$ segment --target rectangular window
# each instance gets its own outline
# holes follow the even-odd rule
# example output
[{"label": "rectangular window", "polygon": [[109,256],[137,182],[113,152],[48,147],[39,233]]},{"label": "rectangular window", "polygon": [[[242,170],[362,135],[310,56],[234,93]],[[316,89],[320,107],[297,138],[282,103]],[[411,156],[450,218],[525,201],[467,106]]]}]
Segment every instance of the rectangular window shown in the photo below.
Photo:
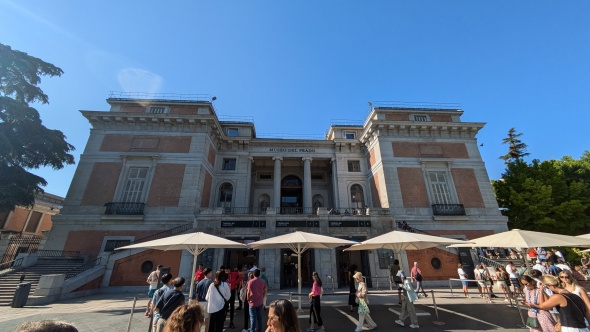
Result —
[{"label": "rectangular window", "polygon": [[35,233],[38,227],[41,220],[43,214],[39,212],[33,211],[35,212],[32,212],[28,222],[24,231],[25,232],[31,233]]},{"label": "rectangular window", "polygon": [[429,172],[428,174],[431,187],[432,195],[434,200],[433,204],[452,204],[452,202],[448,186],[446,179],[445,172]]},{"label": "rectangular window", "polygon": [[129,170],[129,174],[125,184],[124,190],[122,198],[122,202],[141,202],[143,198],[143,192],[145,187],[148,169],[147,167],[131,167]]},{"label": "rectangular window", "polygon": [[104,252],[113,252],[115,249],[116,248],[125,246],[131,244],[131,240],[107,240],[105,245]]},{"label": "rectangular window", "polygon": [[272,173],[260,173],[259,175],[259,179],[262,180],[272,180]]},{"label": "rectangular window", "polygon": [[345,138],[348,139],[355,139],[356,137],[356,133],[354,132],[345,132]]},{"label": "rectangular window", "polygon": [[159,114],[167,113],[166,112],[166,108],[164,107],[150,107],[148,113]]},{"label": "rectangular window", "polygon": [[428,119],[426,115],[414,115],[414,121],[428,121]]},{"label": "rectangular window", "polygon": [[324,179],[323,174],[311,174],[311,180],[322,180]]},{"label": "rectangular window", "polygon": [[223,159],[222,171],[223,170],[235,170],[236,168],[236,159]]},{"label": "rectangular window", "polygon": [[360,172],[360,162],[358,161],[348,161],[348,172]]},{"label": "rectangular window", "polygon": [[227,136],[239,136],[239,132],[238,128],[228,128],[227,131]]}]

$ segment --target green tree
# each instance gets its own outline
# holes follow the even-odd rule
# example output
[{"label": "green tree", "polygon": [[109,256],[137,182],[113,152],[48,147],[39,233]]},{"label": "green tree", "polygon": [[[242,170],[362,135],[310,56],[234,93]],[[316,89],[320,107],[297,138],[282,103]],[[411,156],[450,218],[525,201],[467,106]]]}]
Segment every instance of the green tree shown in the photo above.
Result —
[{"label": "green tree", "polygon": [[506,163],[517,160],[529,155],[526,151],[528,145],[524,143],[518,138],[524,134],[520,133],[516,133],[514,126],[508,131],[508,136],[502,140],[502,144],[509,144],[509,149],[507,154],[500,157],[500,159],[504,160]]},{"label": "green tree", "polygon": [[61,170],[66,164],[74,164],[74,158],[69,152],[73,151],[74,147],[65,141],[66,137],[61,131],[48,129],[43,125],[37,110],[28,104],[37,102],[48,104],[48,96],[37,86],[41,81],[41,76],[60,76],[64,73],[60,68],[20,51],[12,50],[10,46],[0,44],[0,211],[12,210],[16,206],[30,206],[34,204],[35,194],[43,192],[42,186],[48,185],[46,180],[29,172],[28,170],[46,166]]}]

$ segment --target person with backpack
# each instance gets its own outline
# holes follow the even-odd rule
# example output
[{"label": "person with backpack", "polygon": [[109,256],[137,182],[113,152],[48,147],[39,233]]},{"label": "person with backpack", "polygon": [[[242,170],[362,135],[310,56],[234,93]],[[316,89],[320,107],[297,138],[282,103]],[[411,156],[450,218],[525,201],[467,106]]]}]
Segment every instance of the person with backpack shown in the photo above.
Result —
[{"label": "person with backpack", "polygon": [[157,322],[160,317],[160,313],[155,311],[155,305],[164,294],[167,290],[173,289],[172,282],[173,277],[172,274],[167,273],[163,275],[162,274],[161,280],[163,284],[163,286],[154,293],[152,298],[154,305],[153,307],[152,305],[153,315],[153,320],[152,324],[153,328],[153,331],[155,331],[157,326]]},{"label": "person with backpack", "polygon": [[492,289],[489,272],[484,268],[480,265],[476,265],[476,268],[474,272],[477,281],[479,286],[480,292],[480,297],[488,299],[487,303],[492,303],[491,299]]},{"label": "person with backpack", "polygon": [[226,302],[229,301],[231,294],[230,288],[226,281],[228,276],[224,270],[220,270],[216,272],[213,282],[210,286],[206,295],[207,306],[207,310],[210,320],[208,332],[223,332],[224,323],[226,315]]},{"label": "person with backpack", "polygon": [[160,317],[157,322],[155,332],[162,332],[170,315],[176,310],[176,308],[184,304],[185,300],[185,297],[182,291],[185,281],[185,279],[181,277],[177,277],[172,281],[173,289],[165,292],[164,293],[155,305],[155,311],[159,313]]},{"label": "person with backpack", "polygon": [[418,266],[418,262],[414,262],[414,266],[411,270],[411,277],[415,282],[416,280],[416,285],[415,292],[419,295],[420,290],[422,290],[423,296],[426,297],[428,296],[425,292],[423,288],[423,283],[422,285],[423,279],[422,272]]}]

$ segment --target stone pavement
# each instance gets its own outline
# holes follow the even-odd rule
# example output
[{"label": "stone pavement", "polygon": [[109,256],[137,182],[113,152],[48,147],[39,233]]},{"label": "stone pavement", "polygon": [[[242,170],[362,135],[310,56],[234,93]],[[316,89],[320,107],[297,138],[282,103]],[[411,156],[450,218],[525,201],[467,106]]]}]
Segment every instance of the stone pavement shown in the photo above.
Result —
[{"label": "stone pavement", "polygon": [[[508,307],[504,301],[497,301],[490,305],[480,298],[451,297],[449,293],[435,293],[438,308],[439,318],[446,325],[433,325],[436,318],[431,296],[419,299],[415,305],[420,314],[419,318],[420,329],[415,330],[408,327],[403,328],[394,323],[400,308],[397,304],[397,296],[376,290],[370,292],[370,301],[371,316],[378,325],[378,331],[480,331],[485,330],[524,331],[516,326],[521,323],[517,309]],[[98,294],[92,296],[69,300],[45,306],[20,308],[0,307],[0,331],[13,331],[16,326],[26,321],[48,319],[61,319],[75,324],[80,331],[126,331],[133,302],[133,294]],[[327,331],[354,331],[358,316],[356,312],[350,312],[347,304],[348,294],[344,292],[335,295],[327,291],[322,298],[322,315]],[[149,319],[143,315],[147,299],[146,294],[138,294],[136,310],[132,320],[131,331],[147,331]],[[303,331],[308,327],[309,307],[306,296],[302,298],[304,313],[299,320]],[[227,332],[240,332],[243,325],[243,311],[236,311],[234,322],[238,329],[226,329]],[[269,296],[268,303],[277,298],[289,298],[289,293],[282,291],[273,291]],[[442,292],[448,292],[448,288],[436,290]],[[266,311],[262,320],[266,323]],[[296,306],[296,295],[293,299]]]}]

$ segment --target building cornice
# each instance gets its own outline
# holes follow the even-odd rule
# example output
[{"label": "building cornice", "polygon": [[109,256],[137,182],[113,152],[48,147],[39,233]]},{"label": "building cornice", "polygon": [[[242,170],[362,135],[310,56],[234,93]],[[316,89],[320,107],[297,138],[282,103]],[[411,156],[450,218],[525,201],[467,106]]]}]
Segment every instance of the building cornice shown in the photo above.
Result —
[{"label": "building cornice", "polygon": [[485,126],[485,123],[477,122],[429,122],[407,121],[396,121],[372,120],[365,128],[361,134],[360,141],[365,144],[378,136],[401,137],[438,138],[459,138],[470,139],[475,138],[476,134]]}]

